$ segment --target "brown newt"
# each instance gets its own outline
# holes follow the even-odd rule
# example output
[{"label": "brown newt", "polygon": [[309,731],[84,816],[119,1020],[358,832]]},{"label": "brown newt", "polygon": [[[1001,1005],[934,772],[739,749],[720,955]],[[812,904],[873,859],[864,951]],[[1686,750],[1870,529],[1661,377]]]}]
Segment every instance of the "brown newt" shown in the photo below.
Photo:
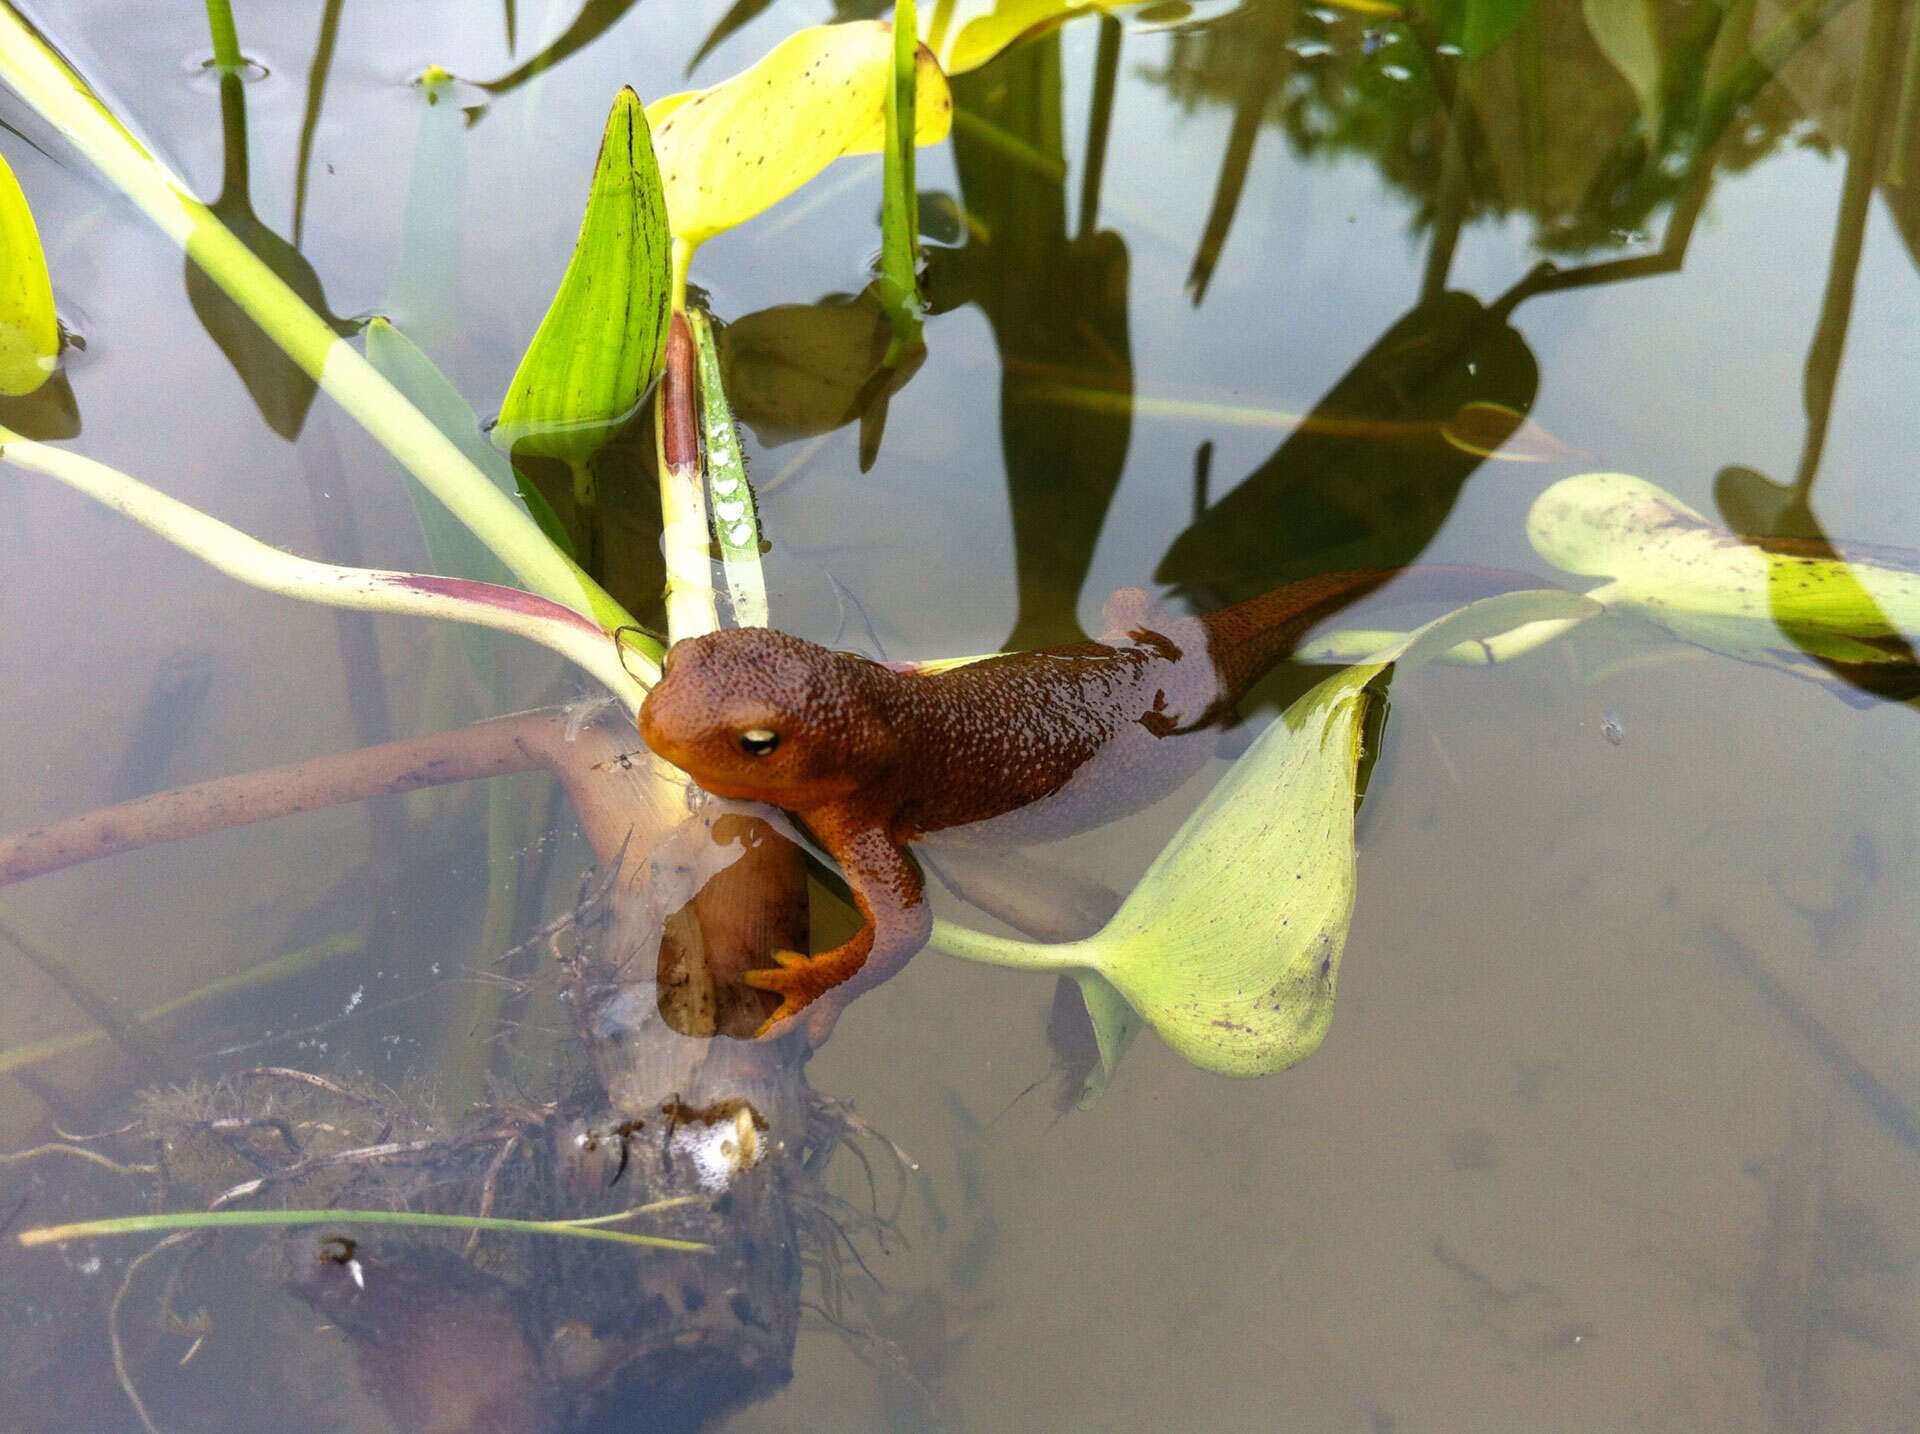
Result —
[{"label": "brown newt", "polygon": [[[1319,620],[1396,575],[1394,569],[1317,576],[1208,614],[1149,625],[1148,600],[1139,589],[1122,590],[1105,607],[1103,640],[1005,655],[931,673],[905,672],[765,627],[725,630],[676,642],[638,716],[649,747],[715,795],[768,802],[796,814],[841,865],[865,924],[851,939],[819,955],[776,952],[777,967],[748,971],[742,979],[784,998],[759,1035],[810,1008],[809,1029],[818,1045],[851,998],[896,973],[927,941],[932,922],[920,871],[906,847],[932,833],[972,840],[1034,841],[1086,830],[1146,805],[1173,790],[1208,758],[1213,742],[1182,740],[1231,720],[1236,700]],[[1405,570],[1431,580],[1423,598],[1476,597],[1537,582],[1523,575],[1430,567]]]}]

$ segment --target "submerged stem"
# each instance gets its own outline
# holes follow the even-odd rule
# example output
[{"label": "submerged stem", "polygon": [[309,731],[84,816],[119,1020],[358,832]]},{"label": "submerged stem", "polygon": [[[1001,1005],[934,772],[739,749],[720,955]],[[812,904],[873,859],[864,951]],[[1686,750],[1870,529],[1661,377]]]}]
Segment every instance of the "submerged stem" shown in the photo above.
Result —
[{"label": "submerged stem", "polygon": [[115,1218],[22,1230],[15,1237],[20,1245],[30,1247],[80,1239],[170,1231],[209,1230],[240,1227],[288,1228],[312,1225],[388,1225],[549,1235],[699,1253],[710,1252],[713,1246],[701,1242],[643,1235],[562,1221],[547,1221],[386,1210],[311,1209],[307,1210],[241,1210],[174,1212]]}]

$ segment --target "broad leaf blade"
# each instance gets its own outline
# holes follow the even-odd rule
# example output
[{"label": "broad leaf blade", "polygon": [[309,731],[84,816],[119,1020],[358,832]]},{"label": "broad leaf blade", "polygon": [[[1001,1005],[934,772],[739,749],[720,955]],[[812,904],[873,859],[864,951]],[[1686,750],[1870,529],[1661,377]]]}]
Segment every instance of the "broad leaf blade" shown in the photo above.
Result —
[{"label": "broad leaf blade", "polygon": [[659,372],[666,340],[670,287],[670,244],[665,203],[645,112],[632,88],[623,88],[610,113],[574,255],[553,301],[510,384],[492,440],[499,446],[581,463],[637,408]]},{"label": "broad leaf blade", "polygon": [[59,333],[47,263],[26,198],[6,161],[0,155],[0,395],[18,396],[34,392],[53,374],[59,347]]},{"label": "broad leaf blade", "polygon": [[1387,664],[1362,664],[1328,679],[1303,697],[1250,748],[1155,861],[1111,924],[1091,941],[1100,971],[1177,1052],[1201,1067],[1250,1076],[1284,1068],[1315,1050],[1330,1023],[1335,982],[1353,906],[1355,887],[1353,816],[1369,685],[1387,670]]},{"label": "broad leaf blade", "polygon": [[1196,1064],[1228,1074],[1255,1075],[1284,1069],[1316,1050],[1330,1025],[1336,980],[1353,908],[1355,884],[1354,814],[1367,711],[1376,684],[1396,664],[1415,668],[1458,645],[1533,621],[1582,614],[1592,606],[1574,593],[1542,591],[1505,594],[1469,605],[1418,630],[1396,649],[1334,675],[1301,698],[1250,747],[1155,860],[1108,927],[1088,942],[1094,965],[1175,1050]]},{"label": "broad leaf blade", "polygon": [[[649,108],[674,237],[694,245],[769,208],[843,155],[877,152],[884,148],[886,99],[892,70],[893,27],[879,21],[810,27],[789,37],[751,68],[705,91],[662,98]],[[951,93],[931,53],[921,46],[917,54],[916,140],[923,145],[945,139],[951,123]]]},{"label": "broad leaf blade", "polygon": [[1743,538],[1732,534],[1650,482],[1625,474],[1590,473],[1561,480],[1536,499],[1528,519],[1529,538],[1542,557],[1567,571],[1611,577],[1615,582],[1600,595],[1609,606],[1633,609],[1685,639],[1740,658],[1768,658],[1782,650],[1782,630],[1807,654],[1843,662],[1887,662],[1900,660],[1889,641],[1920,629],[1920,573],[1913,566],[1916,555],[1886,551],[1875,560],[1864,552],[1850,561],[1787,541]]}]

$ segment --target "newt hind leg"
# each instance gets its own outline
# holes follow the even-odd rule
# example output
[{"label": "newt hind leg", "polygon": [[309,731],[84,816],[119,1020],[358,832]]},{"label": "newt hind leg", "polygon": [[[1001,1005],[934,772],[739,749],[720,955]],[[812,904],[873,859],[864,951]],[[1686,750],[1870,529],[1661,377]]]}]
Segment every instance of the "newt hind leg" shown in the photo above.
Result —
[{"label": "newt hind leg", "polygon": [[775,967],[749,970],[740,977],[747,985],[782,996],[781,1005],[760,1025],[755,1036],[764,1036],[791,1018],[808,1009],[826,993],[850,980],[866,965],[873,942],[873,931],[870,925],[840,946],[813,956],[784,950],[774,952]]},{"label": "newt hind leg", "polygon": [[773,953],[777,966],[747,971],[742,978],[748,985],[781,995],[782,1003],[755,1033],[762,1037],[806,1011],[814,1046],[823,1044],[840,1012],[855,996],[894,975],[926,942],[932,925],[920,872],[906,852],[884,828],[836,820],[832,814],[808,812],[807,821],[841,865],[864,923],[851,939],[832,949],[812,956],[786,951]]}]

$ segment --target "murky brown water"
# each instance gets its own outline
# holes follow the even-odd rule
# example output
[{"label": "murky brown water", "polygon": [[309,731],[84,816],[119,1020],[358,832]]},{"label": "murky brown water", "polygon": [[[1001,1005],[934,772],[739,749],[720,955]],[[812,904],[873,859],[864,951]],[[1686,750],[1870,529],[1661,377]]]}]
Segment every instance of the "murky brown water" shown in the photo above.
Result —
[{"label": "murky brown water", "polygon": [[[805,1323],[790,1386],[728,1422],[730,1430],[1855,1430],[1920,1424],[1920,981],[1914,977],[1919,729],[1901,705],[1870,706],[1619,623],[1496,670],[1429,669],[1401,681],[1360,828],[1360,896],[1331,1036],[1301,1067],[1248,1083],[1194,1071],[1144,1036],[1094,1108],[1055,1119],[1043,1031],[1052,983],[928,955],[854,1008],[808,1075],[910,1151],[926,1177],[860,1299],[886,1345]],[[804,334],[836,333],[877,249],[878,159],[845,161],[771,214],[702,248],[693,271],[729,336],[767,535],[775,622],[820,640],[917,658],[1071,639],[1117,586],[1160,583],[1206,604],[1330,567],[1423,560],[1540,568],[1524,538],[1532,498],[1571,472],[1629,471],[1746,528],[1771,515],[1767,486],[1810,474],[1806,508],[1827,536],[1919,547],[1920,147],[1889,156],[1913,5],[1816,5],[1822,24],[1694,165],[1687,137],[1785,7],[1697,0],[1658,8],[1659,81],[1639,97],[1570,6],[1543,5],[1484,57],[1446,55],[1444,30],[1265,0],[1082,17],[955,82],[958,107],[1042,154],[1022,161],[974,124],[919,158],[927,228],[964,211],[930,256],[928,358],[890,402],[870,470],[832,394],[776,383],[752,358],[776,305],[821,305]],[[253,209],[308,257],[334,314],[393,313],[485,414],[497,401],[566,261],[606,104],[621,82],[650,97],[731,74],[826,6],[771,3],[688,69],[727,5],[588,6],[612,25],[531,82],[460,92],[471,124],[430,112],[407,80],[431,62],[475,83],[506,76],[574,22],[573,5],[416,4],[240,6],[240,40],[269,72],[245,91]],[[485,808],[459,789],[411,797],[374,940],[364,946],[369,819],[351,807],[146,851],[8,890],[5,918],[130,1012],[316,941],[355,948],[301,974],[153,1027],[175,1077],[257,1062],[331,1070],[454,1101],[489,1054],[502,1084],[539,1083],[567,1026],[543,987],[498,1041],[471,1014],[491,956],[570,903],[587,851],[563,813],[520,831],[531,882],[514,935],[485,945]],[[245,591],[85,501],[9,469],[0,490],[0,718],[11,744],[0,829],[23,829],[127,794],[349,747],[373,735],[345,696],[356,639],[326,613]],[[269,429],[190,306],[179,254],[4,97],[0,143],[36,208],[64,315],[89,343],[70,368],[84,450],[290,549],[397,568],[422,562],[417,528],[393,465],[322,398],[290,444]],[[234,1259],[198,1358],[146,1308],[134,1351],[164,1428],[385,1428],[321,1318]],[[134,1246],[1,1258],[0,1423],[9,1428],[137,1429],[107,1362],[104,1307]],[[193,6],[40,4],[34,15],[163,154],[210,196],[222,181],[222,111]],[[395,735],[491,716],[452,635],[391,619],[373,625]],[[142,1076],[103,1044],[0,1077],[0,1138],[11,1149],[45,1138],[49,1116],[93,1121]],[[1200,797],[1200,782],[1158,809],[1045,854],[1123,887]],[[0,1169],[0,1217],[137,1209],[136,1191],[45,1165]],[[0,946],[0,1051],[88,1025],[47,976]],[[651,493],[641,479],[609,497],[614,583],[644,617],[658,589]],[[1526,410],[1532,425],[1484,461],[1439,431],[1469,402]],[[531,653],[513,671],[520,704],[577,690]],[[1841,204],[1859,135],[1880,137],[1858,225]],[[1115,82],[1097,191],[1086,182],[1100,66]],[[1887,92],[1877,119],[1857,119],[1870,30]],[[1539,263],[1622,268],[1521,287]],[[324,85],[311,85],[323,23],[338,22]]]}]

